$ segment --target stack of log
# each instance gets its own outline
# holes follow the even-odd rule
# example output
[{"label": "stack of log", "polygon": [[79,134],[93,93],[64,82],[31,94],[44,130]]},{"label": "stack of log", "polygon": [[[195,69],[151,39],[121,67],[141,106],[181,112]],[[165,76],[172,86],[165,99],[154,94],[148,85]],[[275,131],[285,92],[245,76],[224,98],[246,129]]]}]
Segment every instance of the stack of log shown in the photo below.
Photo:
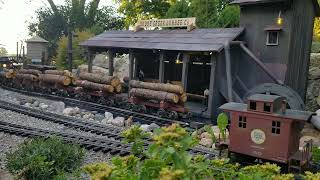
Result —
[{"label": "stack of log", "polygon": [[44,73],[39,76],[39,80],[42,82],[47,83],[57,83],[64,86],[68,86],[72,84],[73,81],[74,83],[74,77],[72,73],[70,71],[66,70],[46,70]]},{"label": "stack of log", "polygon": [[38,81],[40,73],[41,74],[42,74],[41,71],[33,69],[21,69],[13,73],[10,73],[7,75],[10,76],[9,74],[11,74],[13,78],[19,81],[35,82]]},{"label": "stack of log", "polygon": [[181,103],[179,104],[184,104],[187,100],[187,96],[182,86],[170,84],[159,83],[141,82],[143,81],[132,80],[130,83],[131,90],[130,91],[130,96],[137,97],[146,98],[144,99],[153,100],[164,101],[176,104]]},{"label": "stack of log", "polygon": [[101,74],[87,73],[80,73],[79,76],[79,80],[75,81],[77,86],[92,90],[97,90],[109,93],[121,93],[122,89],[122,85],[121,84],[120,79],[114,76],[109,76]]}]

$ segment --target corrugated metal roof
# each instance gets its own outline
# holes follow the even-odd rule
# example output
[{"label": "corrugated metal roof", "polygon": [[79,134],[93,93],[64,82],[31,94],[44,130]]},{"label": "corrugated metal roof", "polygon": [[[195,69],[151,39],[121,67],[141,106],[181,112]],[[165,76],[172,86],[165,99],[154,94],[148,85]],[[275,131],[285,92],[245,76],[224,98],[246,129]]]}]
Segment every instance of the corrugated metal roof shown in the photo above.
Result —
[{"label": "corrugated metal roof", "polygon": [[[295,120],[308,121],[314,113],[306,111],[303,111],[288,109],[287,108],[285,113],[282,113],[278,112],[271,114],[266,114],[269,116],[277,117]],[[248,111],[247,108],[247,104],[230,102],[232,103],[226,103],[218,108],[227,111],[233,111],[245,113],[256,114],[262,114],[267,115],[264,113],[253,111]],[[272,119],[273,118],[269,119],[272,120]]]},{"label": "corrugated metal roof", "polygon": [[185,51],[221,51],[223,48],[225,43],[236,39],[244,30],[244,28],[216,28],[212,29],[195,29],[189,32],[185,29],[163,30],[144,30],[136,32],[131,31],[127,30],[117,31],[108,31],[81,43],[80,45],[90,47],[102,47],[144,49],[174,50]]},{"label": "corrugated metal roof", "polygon": [[48,41],[38,36],[35,36],[25,41],[28,42],[26,43],[33,42],[48,43]]}]

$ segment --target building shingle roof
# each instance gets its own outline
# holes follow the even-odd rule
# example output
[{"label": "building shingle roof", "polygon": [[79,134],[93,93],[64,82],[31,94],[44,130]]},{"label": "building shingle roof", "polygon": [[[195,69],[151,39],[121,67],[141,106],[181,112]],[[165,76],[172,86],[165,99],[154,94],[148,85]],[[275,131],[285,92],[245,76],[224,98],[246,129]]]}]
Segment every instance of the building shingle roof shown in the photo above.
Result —
[{"label": "building shingle roof", "polygon": [[136,32],[128,30],[116,31],[108,31],[101,34],[81,43],[80,45],[90,47],[124,48],[127,49],[131,48],[134,49],[151,49],[168,50],[191,51],[201,51],[205,52],[214,51],[218,52],[222,50],[225,43],[236,39],[244,30],[244,28],[214,28],[212,29],[195,29],[191,31],[187,31],[186,29],[162,30],[144,30]]},{"label": "building shingle roof", "polygon": [[48,43],[48,41],[38,36],[35,36],[25,41],[28,42],[26,43],[33,42]]}]

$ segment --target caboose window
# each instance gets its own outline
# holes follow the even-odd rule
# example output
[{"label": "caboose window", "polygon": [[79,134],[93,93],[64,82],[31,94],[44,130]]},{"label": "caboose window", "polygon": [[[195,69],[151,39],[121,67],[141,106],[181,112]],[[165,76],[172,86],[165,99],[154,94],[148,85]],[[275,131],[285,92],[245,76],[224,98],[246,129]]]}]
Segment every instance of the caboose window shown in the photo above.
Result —
[{"label": "caboose window", "polygon": [[239,116],[239,123],[238,124],[239,128],[246,128],[247,120],[246,122],[246,117],[244,116]]},{"label": "caboose window", "polygon": [[271,104],[269,103],[264,103],[264,111],[267,112],[271,112]]},{"label": "caboose window", "polygon": [[270,46],[274,46],[278,45],[279,36],[279,32],[277,31],[268,31],[267,34],[267,41],[266,45]]},{"label": "caboose window", "polygon": [[256,110],[256,102],[252,101],[250,101],[250,109],[252,110]]},{"label": "caboose window", "polygon": [[272,121],[272,133],[275,134],[280,134],[280,132],[281,122],[277,121]]}]

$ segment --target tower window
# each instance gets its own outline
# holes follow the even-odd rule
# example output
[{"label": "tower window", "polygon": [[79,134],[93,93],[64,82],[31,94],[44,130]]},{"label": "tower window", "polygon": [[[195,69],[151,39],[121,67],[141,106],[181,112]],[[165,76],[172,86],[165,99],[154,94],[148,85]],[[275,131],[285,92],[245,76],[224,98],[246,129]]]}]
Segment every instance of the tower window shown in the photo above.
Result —
[{"label": "tower window", "polygon": [[281,122],[277,121],[272,121],[272,133],[275,134],[280,134],[280,132]]},{"label": "tower window", "polygon": [[256,102],[252,101],[250,101],[250,109],[252,110],[256,110]]},{"label": "tower window", "polygon": [[239,116],[239,120],[238,125],[239,128],[246,128],[247,120],[246,122],[246,117],[244,116]]},{"label": "tower window", "polygon": [[268,31],[267,34],[267,40],[266,45],[271,46],[276,46],[280,43],[278,42],[279,40],[279,32],[277,31]]}]

